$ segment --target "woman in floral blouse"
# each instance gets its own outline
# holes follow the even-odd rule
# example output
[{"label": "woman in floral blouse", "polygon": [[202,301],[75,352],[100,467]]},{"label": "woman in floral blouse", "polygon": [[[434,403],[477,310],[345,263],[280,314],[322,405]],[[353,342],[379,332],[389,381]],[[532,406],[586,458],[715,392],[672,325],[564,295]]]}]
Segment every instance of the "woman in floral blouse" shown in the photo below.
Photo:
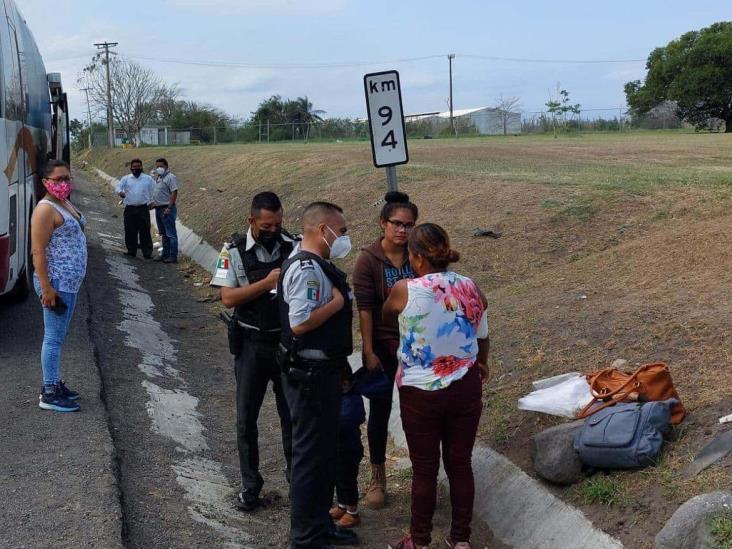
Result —
[{"label": "woman in floral blouse", "polygon": [[441,447],[446,472],[449,480],[452,509],[452,522],[448,545],[460,549],[470,548],[470,540],[474,490],[471,456],[482,408],[481,380],[485,380],[488,373],[486,363],[489,347],[486,299],[473,280],[448,270],[448,265],[459,260],[459,254],[451,248],[447,233],[438,225],[428,223],[417,226],[410,235],[408,245],[410,261],[417,278],[397,282],[384,306],[383,313],[385,321],[398,322],[400,337],[398,381],[402,419],[413,469],[410,536],[390,545],[393,549],[409,549],[427,547],[431,541],[432,518],[434,513]]}]

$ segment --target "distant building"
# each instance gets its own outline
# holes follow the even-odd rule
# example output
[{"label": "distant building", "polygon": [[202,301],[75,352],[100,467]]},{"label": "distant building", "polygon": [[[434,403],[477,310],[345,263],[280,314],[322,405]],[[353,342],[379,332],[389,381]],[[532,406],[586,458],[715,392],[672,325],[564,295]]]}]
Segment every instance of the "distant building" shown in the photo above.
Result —
[{"label": "distant building", "polygon": [[[472,133],[483,135],[515,135],[521,133],[521,114],[517,112],[509,112],[504,116],[503,111],[490,107],[481,107],[466,109],[454,109],[453,114],[456,129],[459,134]],[[450,111],[412,116],[405,117],[405,123],[421,126],[431,126],[435,134],[441,133],[450,127]]]},{"label": "distant building", "polygon": [[[154,146],[177,145],[187,145],[191,143],[191,131],[187,130],[174,130],[167,127],[148,126],[144,127],[140,130],[139,138],[135,138],[133,141],[134,146],[138,147],[142,145]],[[127,135],[121,128],[115,128],[115,146],[120,147],[129,142]]]}]

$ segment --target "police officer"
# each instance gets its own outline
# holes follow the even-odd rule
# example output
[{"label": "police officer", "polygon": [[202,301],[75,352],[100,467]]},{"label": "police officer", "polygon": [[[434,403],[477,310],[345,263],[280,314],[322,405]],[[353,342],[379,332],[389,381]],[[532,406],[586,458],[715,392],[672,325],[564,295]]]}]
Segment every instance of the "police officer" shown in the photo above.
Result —
[{"label": "police officer", "polygon": [[275,353],[280,337],[280,323],[275,292],[282,262],[292,253],[295,244],[292,238],[282,232],[283,209],[278,196],[271,192],[261,192],[253,198],[249,220],[249,230],[244,238],[234,234],[231,241],[225,244],[218,258],[215,274],[210,284],[221,288],[221,299],[224,306],[236,308],[229,328],[230,350],[235,356],[237,423],[237,437],[242,488],[236,499],[237,506],[244,511],[251,511],[259,505],[263,479],[259,471],[259,456],[257,420],[268,385],[272,381],[282,432],[282,443],[287,465],[286,475],[289,475],[291,459],[291,425],[288,407],[282,390],[280,369],[275,359]]},{"label": "police officer", "polygon": [[342,371],[349,367],[347,357],[352,353],[352,298],[345,274],[327,260],[346,257],[352,247],[341,207],[325,202],[316,202],[309,205],[303,213],[304,233],[300,250],[283,263],[278,292],[282,330],[282,342],[277,356],[283,370],[283,385],[292,416],[293,450],[290,492],[291,510],[291,547],[296,549],[358,544],[358,537],[352,531],[336,528],[329,515],[335,480],[337,430],[342,390]]}]

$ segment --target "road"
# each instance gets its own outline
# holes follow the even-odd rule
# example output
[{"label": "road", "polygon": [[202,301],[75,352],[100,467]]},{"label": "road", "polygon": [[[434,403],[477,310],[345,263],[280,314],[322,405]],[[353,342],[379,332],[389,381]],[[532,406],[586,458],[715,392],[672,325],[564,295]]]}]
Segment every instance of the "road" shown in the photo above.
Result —
[{"label": "road", "polygon": [[[212,304],[205,302],[191,280],[191,267],[130,258],[122,254],[122,212],[108,188],[78,175],[74,198],[88,217],[89,267],[63,356],[64,377],[69,385],[82,393],[81,412],[72,415],[40,411],[36,403],[40,382],[38,358],[42,333],[41,309],[33,297],[21,305],[0,304],[0,382],[5,400],[4,421],[0,422],[0,492],[6,496],[0,519],[4,547],[287,547],[289,510],[277,415],[270,392],[259,419],[265,506],[254,514],[241,513],[232,504],[238,488],[238,461],[236,453],[233,364],[222,324],[215,319]],[[364,525],[359,531],[366,547],[380,546],[408,527],[408,482],[401,471],[393,485],[401,484],[388,509],[381,512],[363,512]],[[435,520],[438,531],[448,523],[449,506],[442,504]],[[477,524],[480,537],[489,535]]]}]

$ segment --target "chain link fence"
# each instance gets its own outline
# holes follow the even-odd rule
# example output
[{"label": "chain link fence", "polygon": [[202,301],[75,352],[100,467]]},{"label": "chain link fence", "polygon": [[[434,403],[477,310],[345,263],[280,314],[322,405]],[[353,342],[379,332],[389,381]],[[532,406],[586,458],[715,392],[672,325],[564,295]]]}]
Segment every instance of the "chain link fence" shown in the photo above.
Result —
[{"label": "chain link fence", "polygon": [[[497,109],[486,108],[470,110],[455,110],[451,119],[448,113],[429,113],[405,117],[405,128],[409,139],[431,139],[455,137],[473,137],[493,135],[505,135],[590,132],[627,132],[637,129],[672,129],[682,127],[682,121],[672,112],[667,111],[651,113],[642,117],[630,117],[623,108],[609,109],[589,109],[571,117],[555,116],[546,111],[528,112],[504,112]],[[115,146],[120,147],[191,145],[238,143],[267,143],[369,140],[368,120],[359,119],[333,118],[311,123],[273,123],[269,121],[249,122],[240,126],[187,128],[157,127],[143,128],[138,136],[128,136],[120,130],[116,131]],[[91,141],[92,147],[107,147],[107,136],[105,131],[94,131]]]}]

